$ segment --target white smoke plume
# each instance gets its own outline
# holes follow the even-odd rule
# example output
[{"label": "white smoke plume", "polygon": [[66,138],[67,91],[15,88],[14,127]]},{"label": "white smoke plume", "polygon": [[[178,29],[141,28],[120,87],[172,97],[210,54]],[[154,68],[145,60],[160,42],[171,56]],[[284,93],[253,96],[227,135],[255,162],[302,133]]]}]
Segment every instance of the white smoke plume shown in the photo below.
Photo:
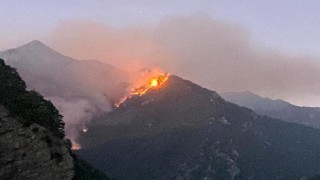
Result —
[{"label": "white smoke plume", "polygon": [[47,97],[47,99],[51,101],[56,107],[63,116],[63,119],[66,125],[65,128],[66,136],[74,143],[78,142],[78,136],[80,132],[81,129],[86,129],[86,125],[92,118],[93,117],[96,110],[92,104],[88,101],[84,99],[80,99],[69,101],[66,100],[60,97]]},{"label": "white smoke plume", "polygon": [[63,23],[56,28],[48,39],[49,44],[64,54],[81,59],[93,58],[129,70],[136,70],[143,67],[159,67],[173,74],[177,74],[208,88],[219,91],[243,91],[248,90],[264,96],[275,98],[281,98],[300,105],[320,105],[320,58],[314,58],[304,55],[284,54],[259,47],[252,39],[249,31],[238,25],[216,20],[208,16],[185,16],[167,18],[157,24],[117,29],[97,22],[69,20]]},{"label": "white smoke plume", "polygon": [[74,149],[80,149],[81,147],[79,143],[79,133],[84,133],[88,131],[87,125],[94,119],[110,111],[111,110],[111,106],[108,101],[100,102],[96,100],[92,101],[86,98],[75,98],[68,100],[65,98],[58,96],[53,97],[46,97],[46,99],[50,100],[63,116],[63,119],[65,123],[65,129],[66,137],[71,140]]}]

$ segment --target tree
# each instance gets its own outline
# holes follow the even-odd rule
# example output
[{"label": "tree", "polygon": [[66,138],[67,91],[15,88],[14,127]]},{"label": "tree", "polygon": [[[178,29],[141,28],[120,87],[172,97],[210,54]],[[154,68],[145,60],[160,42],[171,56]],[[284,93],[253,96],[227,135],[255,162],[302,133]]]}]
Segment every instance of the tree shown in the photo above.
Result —
[{"label": "tree", "polygon": [[33,123],[38,124],[46,128],[52,132],[52,134],[60,138],[64,138],[64,123],[61,116],[58,111],[50,101],[44,99],[38,92],[34,91],[27,91],[25,82],[21,78],[15,69],[5,64],[4,60],[0,59],[0,104],[5,106],[9,110],[11,117],[18,117],[17,119],[22,123],[27,126]]}]

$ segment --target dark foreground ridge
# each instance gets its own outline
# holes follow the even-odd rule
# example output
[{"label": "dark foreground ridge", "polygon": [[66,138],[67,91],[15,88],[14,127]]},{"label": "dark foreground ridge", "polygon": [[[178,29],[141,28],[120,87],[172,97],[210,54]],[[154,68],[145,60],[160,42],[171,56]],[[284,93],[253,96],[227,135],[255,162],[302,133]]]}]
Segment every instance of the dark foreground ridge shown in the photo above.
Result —
[{"label": "dark foreground ridge", "polygon": [[64,138],[64,123],[60,114],[50,101],[45,100],[40,94],[35,91],[27,91],[25,83],[20,77],[14,68],[6,65],[2,59],[0,59],[0,151],[0,179],[14,179],[53,180],[62,179],[66,180],[71,179],[96,179],[110,179],[102,173],[92,168],[82,160],[77,158],[70,150],[70,143]]}]

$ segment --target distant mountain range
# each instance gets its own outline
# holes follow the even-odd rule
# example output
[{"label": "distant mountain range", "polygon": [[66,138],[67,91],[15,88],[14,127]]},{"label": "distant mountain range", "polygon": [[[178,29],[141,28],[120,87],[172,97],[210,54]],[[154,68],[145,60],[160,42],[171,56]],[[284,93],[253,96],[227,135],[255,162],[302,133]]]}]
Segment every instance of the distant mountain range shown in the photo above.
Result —
[{"label": "distant mountain range", "polygon": [[119,96],[119,86],[121,89],[121,83],[126,82],[128,74],[110,65],[93,60],[81,61],[63,55],[55,51],[39,41],[36,40],[19,47],[0,52],[0,58],[4,59],[6,63],[16,68],[26,82],[29,89],[34,89],[38,91],[46,97],[60,96],[69,99],[80,97],[86,97],[95,100],[101,98],[99,95],[103,95],[115,97]]},{"label": "distant mountain range", "polygon": [[175,76],[170,76],[169,80],[158,90],[152,90],[142,96],[135,96],[127,101],[118,108],[109,113],[105,118],[97,119],[90,124],[87,132],[81,134],[81,143],[84,148],[77,153],[96,167],[120,179],[237,179],[257,179],[261,180],[280,179],[298,179],[311,176],[320,171],[320,130],[293,123],[286,122],[258,115],[251,110],[228,102],[223,99],[216,93]]},{"label": "distant mountain range", "polygon": [[314,107],[302,107],[296,106],[282,100],[273,100],[268,98],[264,98],[250,92],[232,92],[228,93],[221,93],[222,97],[228,101],[253,110],[260,115],[264,115],[283,120],[288,122],[292,122],[301,124],[320,129],[320,108]]}]

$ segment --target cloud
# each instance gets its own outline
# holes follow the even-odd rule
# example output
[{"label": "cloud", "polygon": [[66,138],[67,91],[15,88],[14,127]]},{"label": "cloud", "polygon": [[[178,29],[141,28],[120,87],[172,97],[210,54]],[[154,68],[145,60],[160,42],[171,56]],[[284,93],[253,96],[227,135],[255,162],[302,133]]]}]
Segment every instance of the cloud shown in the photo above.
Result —
[{"label": "cloud", "polygon": [[267,49],[262,49],[255,44],[250,36],[250,32],[241,26],[217,20],[205,15],[196,16],[169,17],[156,24],[118,29],[100,23],[87,21],[67,21],[59,25],[53,32],[49,40],[49,44],[62,53],[80,59],[96,59],[129,70],[136,70],[143,67],[158,67],[193,81],[208,88],[219,91],[240,91],[249,90],[264,96],[285,99],[297,104],[311,105],[320,105],[320,103],[314,104],[309,99],[320,98],[320,58],[313,58],[306,56],[296,56],[279,52],[273,52]]}]

